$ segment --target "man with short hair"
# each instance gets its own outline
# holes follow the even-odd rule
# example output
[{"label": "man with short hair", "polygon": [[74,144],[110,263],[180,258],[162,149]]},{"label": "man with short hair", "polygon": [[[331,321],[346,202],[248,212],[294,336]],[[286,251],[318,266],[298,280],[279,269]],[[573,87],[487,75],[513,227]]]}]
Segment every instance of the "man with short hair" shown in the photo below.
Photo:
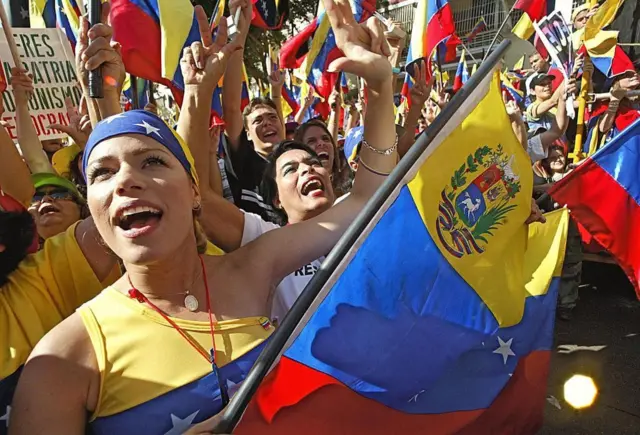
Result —
[{"label": "man with short hair", "polygon": [[[274,221],[276,216],[271,205],[266,203],[259,192],[260,185],[266,164],[266,159],[276,145],[285,138],[284,124],[279,109],[282,85],[272,87],[272,99],[262,97],[253,99],[242,111],[242,69],[244,50],[240,49],[230,56],[224,78],[222,101],[225,126],[225,169],[236,206],[245,211],[257,214],[267,221]],[[250,1],[243,7],[238,27],[239,37],[244,48],[248,33],[252,10]],[[230,2],[231,16],[236,16],[235,12],[240,2]]]},{"label": "man with short hair", "polygon": [[535,52],[529,56],[529,60],[531,67],[536,73],[541,74],[547,74],[553,76],[552,91],[555,92],[563,81],[564,77],[562,73],[559,69],[552,67],[548,59],[546,59],[537,52]]}]

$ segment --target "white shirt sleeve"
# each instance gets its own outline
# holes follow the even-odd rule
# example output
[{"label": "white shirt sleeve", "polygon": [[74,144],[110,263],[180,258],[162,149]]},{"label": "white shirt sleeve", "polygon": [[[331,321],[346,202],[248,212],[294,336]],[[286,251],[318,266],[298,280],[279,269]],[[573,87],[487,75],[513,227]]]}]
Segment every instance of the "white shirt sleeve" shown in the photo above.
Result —
[{"label": "white shirt sleeve", "polygon": [[263,234],[274,229],[280,228],[277,224],[264,221],[259,215],[242,211],[245,215],[243,232],[241,246],[244,246],[259,237]]}]

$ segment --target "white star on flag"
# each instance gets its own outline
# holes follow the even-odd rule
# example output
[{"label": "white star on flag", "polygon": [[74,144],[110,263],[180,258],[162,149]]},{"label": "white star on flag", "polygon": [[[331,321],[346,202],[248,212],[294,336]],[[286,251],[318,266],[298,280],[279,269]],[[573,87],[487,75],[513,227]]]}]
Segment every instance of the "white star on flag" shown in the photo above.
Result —
[{"label": "white star on flag", "polygon": [[7,406],[6,408],[6,412],[1,418],[0,416],[0,421],[6,421],[6,425],[7,429],[9,426],[9,422],[11,410],[11,406]]},{"label": "white star on flag", "polygon": [[105,122],[108,124],[109,124],[116,119],[123,117],[123,114],[121,113],[117,113],[119,114],[113,115],[103,120]]},{"label": "white star on flag", "polygon": [[160,129],[149,124],[145,121],[144,121],[140,124],[135,124],[136,126],[140,126],[146,129],[146,134],[150,134],[153,133],[159,135],[157,136],[161,138],[163,137],[159,134]]},{"label": "white star on flag", "polygon": [[20,10],[20,14],[22,19],[25,19],[29,18],[29,11],[21,7]]},{"label": "white star on flag", "polygon": [[515,353],[511,350],[511,346],[513,339],[513,338],[509,339],[506,343],[499,337],[498,338],[499,344],[499,348],[495,349],[492,353],[499,354],[503,357],[503,363],[506,365],[507,360],[509,356],[515,356]]},{"label": "white star on flag", "polygon": [[357,138],[361,136],[362,135],[362,131],[361,129],[357,129],[354,133],[354,137]]},{"label": "white star on flag", "polygon": [[181,419],[173,414],[170,415],[172,423],[173,428],[163,435],[182,435],[186,431],[192,427],[192,423],[196,416],[199,412],[199,410],[182,419]]}]

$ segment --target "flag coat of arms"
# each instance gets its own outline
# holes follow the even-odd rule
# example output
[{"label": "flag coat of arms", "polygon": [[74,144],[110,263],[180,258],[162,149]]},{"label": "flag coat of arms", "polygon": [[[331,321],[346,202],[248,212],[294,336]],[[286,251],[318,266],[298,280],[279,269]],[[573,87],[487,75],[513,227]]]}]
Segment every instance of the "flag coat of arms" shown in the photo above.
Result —
[{"label": "flag coat of arms", "polygon": [[421,155],[416,148],[404,157],[414,162],[337,266],[292,333],[272,369],[258,389],[234,433],[315,434],[340,433],[388,434],[393,433],[536,433],[541,426],[559,280],[566,241],[567,213],[562,210],[550,215],[547,224],[524,225],[531,208],[532,174],[529,157],[514,136],[501,98],[499,73],[472,78],[464,101]]}]

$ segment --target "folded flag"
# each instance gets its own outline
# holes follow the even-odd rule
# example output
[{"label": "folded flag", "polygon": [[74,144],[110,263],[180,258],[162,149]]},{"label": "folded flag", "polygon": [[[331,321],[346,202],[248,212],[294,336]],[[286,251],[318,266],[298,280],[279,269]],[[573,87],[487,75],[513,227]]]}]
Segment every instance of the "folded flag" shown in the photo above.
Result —
[{"label": "folded flag", "polygon": [[524,93],[515,87],[513,83],[504,73],[500,73],[501,83],[502,90],[507,92],[507,96],[508,100],[512,100],[516,102],[521,107],[524,102],[524,97],[525,97]]},{"label": "folded flag", "polygon": [[455,32],[455,24],[450,5],[448,0],[425,0],[418,3],[414,16],[411,39],[406,63],[408,71],[412,71],[413,65],[416,61],[423,59],[427,60],[428,67],[426,71],[431,71],[431,55],[436,47],[444,47],[445,55],[445,62],[450,58],[451,51],[455,56],[455,47],[460,42]]},{"label": "folded flag", "polygon": [[513,135],[500,93],[499,75],[487,74],[469,93],[466,102],[453,114],[423,154],[419,156],[338,265],[294,331],[270,374],[264,379],[235,433],[356,433],[377,434],[400,433],[534,433],[541,427],[553,331],[555,305],[566,239],[567,215],[564,209],[552,215],[546,225],[524,225],[531,208],[532,176],[529,157]]},{"label": "folded flag", "polygon": [[572,217],[578,222],[592,235],[594,239],[614,256],[633,284],[640,299],[640,252],[637,248],[640,242],[640,185],[637,167],[640,167],[640,155],[638,151],[640,144],[640,120],[636,120],[633,124],[624,130],[610,142],[579,165],[576,169],[554,185],[550,191],[552,198],[559,204],[566,204],[571,211]]},{"label": "folded flag", "polygon": [[463,85],[467,82],[469,78],[469,74],[465,58],[465,51],[463,50],[461,55],[454,79],[453,90],[455,92],[462,88]]},{"label": "folded flag", "polygon": [[253,0],[253,14],[251,23],[252,25],[263,29],[272,30],[277,30],[281,29],[289,14],[289,0]]}]

